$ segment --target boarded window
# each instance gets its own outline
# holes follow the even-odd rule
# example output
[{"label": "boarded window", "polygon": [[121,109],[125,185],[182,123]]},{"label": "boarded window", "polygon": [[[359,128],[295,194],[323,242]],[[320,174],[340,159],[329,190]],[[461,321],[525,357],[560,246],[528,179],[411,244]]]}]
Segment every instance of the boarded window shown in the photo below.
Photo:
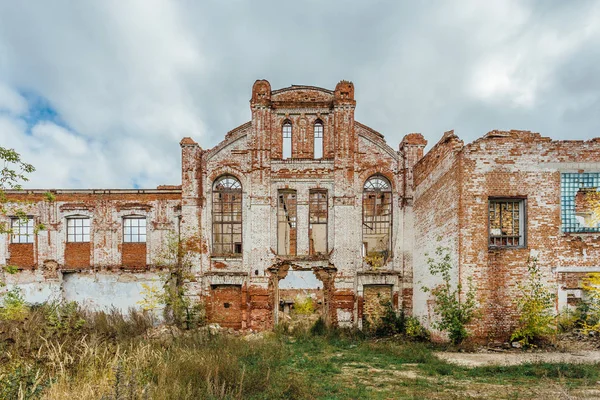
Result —
[{"label": "boarded window", "polygon": [[284,123],[282,130],[283,144],[282,159],[292,158],[292,125],[289,121]]},{"label": "boarded window", "polygon": [[278,209],[277,213],[278,227],[277,235],[278,241],[278,255],[296,255],[297,233],[297,200],[296,191],[290,190],[280,190],[278,193]]},{"label": "boarded window", "polygon": [[489,245],[495,247],[511,247],[524,246],[525,242],[524,223],[524,199],[489,199]]},{"label": "boarded window", "polygon": [[319,159],[323,157],[323,125],[321,121],[317,121],[314,125],[314,157],[315,159]]},{"label": "boarded window", "polygon": [[11,218],[11,226],[12,230],[11,241],[13,243],[33,243],[34,239],[34,222],[32,218]]},{"label": "boarded window", "polygon": [[213,221],[212,225],[213,229],[213,254],[224,255],[242,254],[242,190],[241,185],[235,177],[227,175],[216,180],[213,186],[213,207],[212,211]]},{"label": "boarded window", "polygon": [[326,190],[311,190],[309,196],[309,238],[310,254],[323,254],[327,253],[328,247],[327,233],[328,213],[328,196]]},{"label": "boarded window", "polygon": [[368,252],[366,256],[382,257],[383,261],[388,258],[391,241],[392,211],[392,196],[391,187],[387,179],[381,176],[373,176],[366,181],[363,192],[363,249]]}]

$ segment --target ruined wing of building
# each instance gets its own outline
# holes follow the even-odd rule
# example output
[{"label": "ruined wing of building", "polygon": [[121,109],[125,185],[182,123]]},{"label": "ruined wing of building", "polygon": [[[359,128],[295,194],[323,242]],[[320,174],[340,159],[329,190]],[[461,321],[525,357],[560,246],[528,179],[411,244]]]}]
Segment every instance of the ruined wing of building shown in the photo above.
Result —
[{"label": "ruined wing of building", "polygon": [[[212,149],[202,149],[191,137],[182,139],[182,186],[164,186],[151,190],[53,190],[54,202],[43,201],[46,190],[29,190],[8,193],[11,200],[23,202],[29,221],[9,215],[0,217],[14,228],[14,235],[0,235],[0,264],[19,266],[18,274],[4,274],[9,287],[18,285],[30,303],[56,299],[74,300],[91,308],[138,306],[144,295],[144,286],[161,284],[160,257],[172,236],[195,242],[191,278],[185,290],[192,300],[204,301],[209,321],[237,329],[270,329],[289,313],[300,293],[311,297],[323,319],[336,326],[359,327],[378,316],[385,301],[431,325],[432,295],[420,288],[438,283],[429,273],[426,259],[439,245],[450,248],[455,282],[473,279],[482,313],[470,329],[479,337],[507,337],[516,321],[514,300],[518,284],[527,272],[526,262],[532,253],[537,256],[546,282],[557,295],[556,310],[575,303],[581,295],[580,282],[587,272],[600,270],[600,235],[598,207],[592,207],[600,182],[600,141],[555,141],[527,131],[492,131],[467,146],[451,131],[424,155],[427,142],[420,133],[407,134],[395,149],[386,143],[383,135],[354,119],[355,103],[353,83],[341,80],[333,90],[307,86],[293,86],[273,91],[267,80],[257,80],[252,89],[250,121],[226,133],[224,140]],[[36,223],[45,223],[47,230],[35,232]]]}]

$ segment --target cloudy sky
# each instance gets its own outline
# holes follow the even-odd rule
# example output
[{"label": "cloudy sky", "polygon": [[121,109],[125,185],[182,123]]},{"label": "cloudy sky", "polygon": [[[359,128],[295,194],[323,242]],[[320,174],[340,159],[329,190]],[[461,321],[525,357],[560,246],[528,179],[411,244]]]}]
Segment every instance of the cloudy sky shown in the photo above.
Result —
[{"label": "cloudy sky", "polygon": [[341,78],[354,81],[357,101],[356,119],[383,133],[395,149],[405,133],[420,132],[433,144],[444,131],[452,129],[467,142],[493,129],[528,129],[556,139],[583,139],[600,136],[600,1],[570,0],[510,1],[471,0],[391,1],[196,1],[173,0],[23,1],[0,0],[0,146],[14,148],[38,168],[26,188],[152,188],[159,184],[180,184],[180,138],[191,135],[204,149],[216,145],[229,130],[250,119],[249,101],[252,83],[261,77],[269,80],[274,89],[300,83],[333,89]]}]

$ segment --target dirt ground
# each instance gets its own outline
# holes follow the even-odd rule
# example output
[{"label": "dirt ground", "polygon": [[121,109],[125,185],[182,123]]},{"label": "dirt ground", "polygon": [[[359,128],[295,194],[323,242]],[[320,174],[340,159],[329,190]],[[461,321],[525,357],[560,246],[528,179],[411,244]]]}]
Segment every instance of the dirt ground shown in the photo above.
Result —
[{"label": "dirt ground", "polygon": [[448,362],[462,366],[473,367],[496,365],[503,365],[507,366],[528,363],[600,363],[600,351],[596,350],[579,350],[575,352],[511,352],[483,351],[473,353],[443,352],[435,352],[436,356]]}]

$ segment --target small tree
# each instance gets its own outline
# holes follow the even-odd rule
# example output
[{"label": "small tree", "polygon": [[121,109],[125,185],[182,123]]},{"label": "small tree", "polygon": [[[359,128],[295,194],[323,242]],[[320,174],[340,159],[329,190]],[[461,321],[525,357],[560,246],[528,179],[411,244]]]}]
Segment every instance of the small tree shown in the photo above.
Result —
[{"label": "small tree", "polygon": [[526,280],[518,286],[521,294],[517,299],[517,308],[519,312],[519,323],[517,328],[511,336],[511,341],[517,341],[526,347],[533,346],[533,341],[552,335],[556,332],[555,325],[556,317],[553,312],[555,295],[546,287],[542,281],[542,276],[536,257],[530,257],[527,262],[528,276]]},{"label": "small tree", "polygon": [[[162,304],[164,304],[165,320],[178,326],[188,329],[203,322],[204,318],[204,310],[200,304],[192,304],[186,293],[185,281],[193,278],[191,270],[193,264],[192,261],[193,254],[199,252],[198,244],[199,242],[196,238],[180,239],[176,234],[170,234],[167,238],[167,242],[160,252],[158,266],[164,267],[168,270],[164,286],[164,293],[162,297]],[[156,296],[155,292],[152,296]]]},{"label": "small tree", "polygon": [[582,325],[583,332],[587,334],[593,331],[596,332],[600,332],[600,273],[590,273],[584,281],[582,286],[585,292],[586,296],[585,302],[586,306],[585,318],[583,318]]},{"label": "small tree", "polygon": [[441,276],[443,283],[433,288],[421,287],[424,292],[431,292],[434,298],[434,312],[440,318],[434,322],[434,328],[447,332],[452,343],[456,345],[462,343],[468,336],[466,325],[470,323],[477,313],[477,303],[475,299],[476,290],[470,277],[468,281],[468,289],[464,297],[464,302],[461,298],[463,287],[460,282],[454,287],[451,281],[451,274],[452,266],[449,248],[439,246],[436,251],[437,260],[428,256],[427,261],[430,273],[434,276]]}]

